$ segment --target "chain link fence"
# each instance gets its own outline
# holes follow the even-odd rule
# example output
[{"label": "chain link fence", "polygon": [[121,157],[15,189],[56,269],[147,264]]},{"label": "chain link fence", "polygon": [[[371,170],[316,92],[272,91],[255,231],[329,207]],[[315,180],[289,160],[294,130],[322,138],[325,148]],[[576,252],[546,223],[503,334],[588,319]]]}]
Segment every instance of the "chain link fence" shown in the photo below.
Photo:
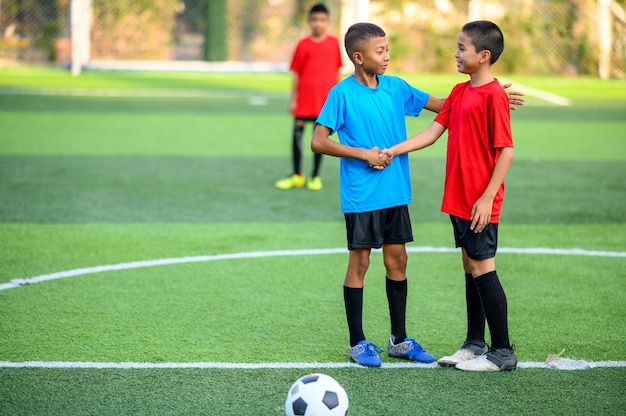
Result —
[{"label": "chain link fence", "polygon": [[[506,48],[498,64],[503,72],[542,75],[598,75],[601,58],[599,51],[601,25],[610,25],[610,76],[626,78],[626,17],[624,1],[588,0],[551,1],[547,0],[369,0],[369,20],[382,26],[389,36],[394,69],[407,72],[451,72],[455,71],[453,57],[459,28],[469,20],[488,19],[497,22],[505,34]],[[308,34],[306,12],[314,1],[293,0],[92,0],[89,46],[89,59],[93,61],[179,61],[288,62],[298,39]],[[72,0],[0,0],[0,64],[41,63],[68,64],[71,58],[71,27],[70,16]],[[341,9],[346,0],[326,0],[331,12],[332,32],[341,38]],[[609,20],[599,20],[598,5],[603,2],[610,5]]]}]

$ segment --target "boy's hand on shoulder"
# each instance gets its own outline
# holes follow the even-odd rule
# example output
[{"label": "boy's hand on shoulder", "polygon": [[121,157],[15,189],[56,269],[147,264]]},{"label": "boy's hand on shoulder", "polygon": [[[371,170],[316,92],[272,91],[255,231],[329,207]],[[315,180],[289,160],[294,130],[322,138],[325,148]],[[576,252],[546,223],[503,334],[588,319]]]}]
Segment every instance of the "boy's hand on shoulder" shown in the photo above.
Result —
[{"label": "boy's hand on shoulder", "polygon": [[382,170],[391,163],[391,158],[387,154],[382,151],[376,146],[366,151],[366,160],[369,166],[377,170]]},{"label": "boy's hand on shoulder", "polygon": [[484,195],[476,201],[473,207],[471,213],[470,221],[471,221],[470,229],[476,233],[480,233],[490,222],[493,204],[493,199]]},{"label": "boy's hand on shoulder", "polygon": [[523,98],[524,94],[523,92],[515,91],[508,91],[507,89],[511,87],[513,83],[508,83],[500,86],[506,91],[509,101],[509,106],[510,110],[517,110],[517,106],[523,106],[526,100]]}]

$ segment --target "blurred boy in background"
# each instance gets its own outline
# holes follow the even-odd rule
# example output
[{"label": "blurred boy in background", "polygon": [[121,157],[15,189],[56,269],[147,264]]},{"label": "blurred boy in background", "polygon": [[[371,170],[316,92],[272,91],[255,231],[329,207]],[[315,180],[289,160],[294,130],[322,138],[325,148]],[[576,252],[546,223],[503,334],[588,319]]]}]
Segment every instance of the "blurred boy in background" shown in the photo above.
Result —
[{"label": "blurred boy in background", "polygon": [[293,76],[291,99],[289,105],[289,111],[294,117],[294,122],[292,140],[292,151],[293,171],[291,175],[274,183],[277,189],[302,188],[306,185],[309,190],[322,190],[322,183],[319,173],[322,158],[322,154],[314,153],[312,174],[307,181],[301,167],[302,151],[302,136],[306,123],[315,121],[326,99],[328,92],[339,80],[339,71],[342,65],[339,42],[337,38],[327,33],[330,26],[330,12],[324,4],[315,4],[308,12],[308,23],[312,33],[298,42],[290,66]]}]

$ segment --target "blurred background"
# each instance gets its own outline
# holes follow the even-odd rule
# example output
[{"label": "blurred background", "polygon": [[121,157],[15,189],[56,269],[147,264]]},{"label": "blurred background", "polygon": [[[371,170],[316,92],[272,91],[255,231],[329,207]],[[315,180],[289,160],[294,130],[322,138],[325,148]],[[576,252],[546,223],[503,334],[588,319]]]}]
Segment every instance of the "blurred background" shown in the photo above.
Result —
[{"label": "blurred background", "polygon": [[[35,64],[65,66],[77,74],[84,68],[157,69],[286,70],[296,41],[307,34],[306,11],[317,1],[305,0],[0,0],[0,66]],[[500,71],[513,74],[574,76],[585,75],[613,78],[626,78],[626,0],[368,0],[328,0],[323,2],[330,8],[334,34],[341,38],[348,26],[358,21],[370,21],[384,27],[390,39],[393,69],[402,72],[455,72],[451,57],[456,47],[455,39],[462,24],[478,18],[493,20],[504,30],[507,52],[500,58]]]}]

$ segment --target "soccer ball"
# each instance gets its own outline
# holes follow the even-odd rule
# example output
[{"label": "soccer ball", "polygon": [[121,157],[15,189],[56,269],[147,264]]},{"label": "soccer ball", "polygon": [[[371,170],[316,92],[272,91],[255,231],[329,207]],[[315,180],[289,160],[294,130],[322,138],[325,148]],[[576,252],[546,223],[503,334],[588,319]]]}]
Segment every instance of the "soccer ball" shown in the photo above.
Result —
[{"label": "soccer ball", "polygon": [[348,410],[349,402],[347,394],[341,385],[333,378],[324,374],[311,374],[300,378],[292,385],[288,393],[285,404],[286,416],[345,416]]}]

